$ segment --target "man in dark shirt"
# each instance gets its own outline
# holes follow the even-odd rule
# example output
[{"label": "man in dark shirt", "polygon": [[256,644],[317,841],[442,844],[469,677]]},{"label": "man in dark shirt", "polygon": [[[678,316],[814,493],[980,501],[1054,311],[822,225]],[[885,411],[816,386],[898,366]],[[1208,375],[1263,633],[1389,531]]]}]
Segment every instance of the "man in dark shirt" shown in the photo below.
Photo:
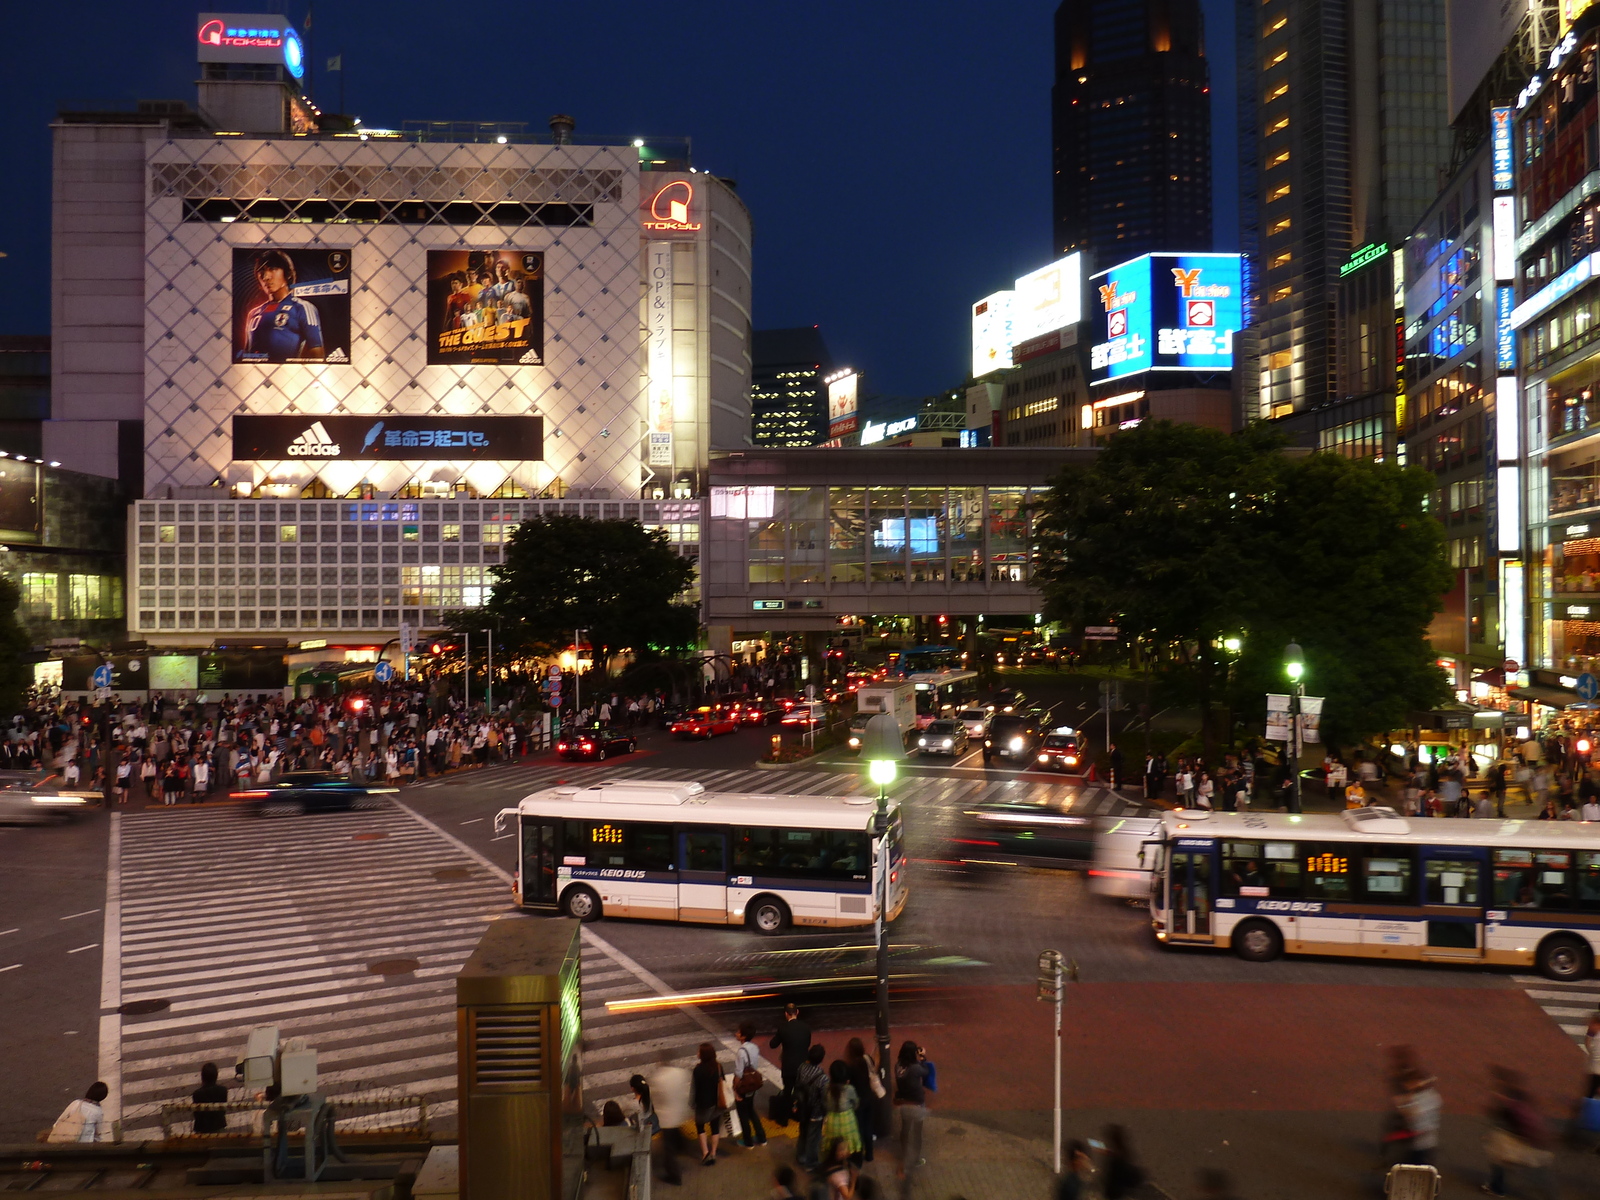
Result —
[{"label": "man in dark shirt", "polygon": [[770,1048],[780,1049],[780,1069],[785,1102],[792,1106],[795,1077],[800,1066],[806,1062],[812,1039],[812,1033],[808,1025],[799,1019],[797,1006],[793,1003],[787,1003],[784,1012],[784,1021],[769,1043]]},{"label": "man in dark shirt", "polygon": [[[218,1069],[215,1063],[207,1062],[201,1067],[201,1086],[192,1093],[191,1099],[194,1105],[227,1103],[228,1098],[227,1089],[218,1083]],[[193,1123],[194,1134],[220,1133],[226,1130],[227,1116],[225,1110],[196,1110]]]}]

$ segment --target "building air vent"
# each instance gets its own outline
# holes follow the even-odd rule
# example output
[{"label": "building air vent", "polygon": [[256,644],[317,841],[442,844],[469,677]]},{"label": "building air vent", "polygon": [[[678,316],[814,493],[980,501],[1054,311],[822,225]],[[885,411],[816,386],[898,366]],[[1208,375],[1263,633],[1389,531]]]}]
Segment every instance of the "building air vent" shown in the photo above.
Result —
[{"label": "building air vent", "polygon": [[471,1037],[472,1067],[471,1082],[474,1089],[521,1089],[539,1086],[543,1078],[544,1034],[544,1010],[536,1007],[473,1011]]}]

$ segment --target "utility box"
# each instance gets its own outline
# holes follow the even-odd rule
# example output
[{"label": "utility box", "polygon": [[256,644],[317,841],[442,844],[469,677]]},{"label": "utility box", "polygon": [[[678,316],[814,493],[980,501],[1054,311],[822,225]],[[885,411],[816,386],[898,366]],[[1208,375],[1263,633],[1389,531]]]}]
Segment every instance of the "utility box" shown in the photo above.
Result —
[{"label": "utility box", "polygon": [[509,915],[492,922],[457,978],[458,1027],[460,1200],[574,1200],[583,1182],[583,1102],[581,1084],[580,922],[567,918]]}]

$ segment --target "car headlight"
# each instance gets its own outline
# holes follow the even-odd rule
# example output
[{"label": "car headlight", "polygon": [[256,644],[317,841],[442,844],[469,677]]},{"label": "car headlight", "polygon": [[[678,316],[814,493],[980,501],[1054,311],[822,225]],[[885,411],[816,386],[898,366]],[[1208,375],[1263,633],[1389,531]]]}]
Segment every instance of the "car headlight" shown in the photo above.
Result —
[{"label": "car headlight", "polygon": [[1076,756],[1068,755],[1064,757],[1064,761],[1069,765],[1074,765],[1078,762]]},{"label": "car headlight", "polygon": [[942,741],[943,748],[953,748],[953,739],[947,738]]},{"label": "car headlight", "polygon": [[1010,740],[1009,747],[1012,751],[1021,751],[1024,746],[1024,739],[1019,736]]},{"label": "car headlight", "polygon": [[1044,753],[1038,754],[1038,761],[1047,763],[1049,760],[1049,755]]},{"label": "car headlight", "polygon": [[853,748],[859,748],[861,742],[859,737],[850,737],[848,740],[848,745]]},{"label": "car headlight", "polygon": [[927,742],[926,738],[919,738],[918,743],[919,747],[926,747]]}]

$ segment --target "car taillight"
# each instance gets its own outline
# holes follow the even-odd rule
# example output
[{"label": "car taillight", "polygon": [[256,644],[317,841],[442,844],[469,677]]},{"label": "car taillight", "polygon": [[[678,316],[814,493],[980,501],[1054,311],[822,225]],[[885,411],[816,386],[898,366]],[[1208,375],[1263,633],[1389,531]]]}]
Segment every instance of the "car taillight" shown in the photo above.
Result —
[{"label": "car taillight", "polygon": [[952,840],[954,844],[990,847],[998,847],[999,843],[996,841],[957,838]]},{"label": "car taillight", "polygon": [[589,742],[585,742],[581,744],[581,749],[587,751],[593,749],[593,744]]},{"label": "car taillight", "polygon": [[262,798],[271,794],[267,791],[261,790],[259,791],[247,791],[230,793],[230,798]]},{"label": "car taillight", "polygon": [[568,744],[564,742],[560,742],[558,745],[558,751],[564,751],[568,748]]}]

